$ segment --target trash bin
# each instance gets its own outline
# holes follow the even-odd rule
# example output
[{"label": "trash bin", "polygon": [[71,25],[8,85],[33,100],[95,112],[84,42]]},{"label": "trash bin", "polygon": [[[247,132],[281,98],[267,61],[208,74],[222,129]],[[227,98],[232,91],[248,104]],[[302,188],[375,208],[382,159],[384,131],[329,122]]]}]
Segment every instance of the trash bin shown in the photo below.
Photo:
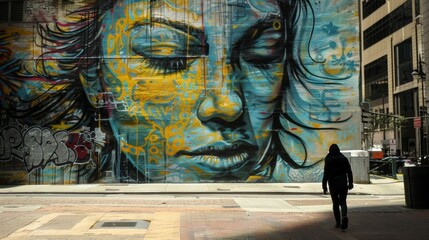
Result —
[{"label": "trash bin", "polygon": [[407,207],[414,208],[429,208],[429,166],[411,166],[409,167],[404,167],[403,169],[404,185],[405,199]]},{"label": "trash bin", "polygon": [[356,183],[365,184],[369,184],[370,182],[369,169],[369,155],[368,151],[360,150],[343,150],[345,151],[340,151],[348,158],[353,174],[353,182]]}]

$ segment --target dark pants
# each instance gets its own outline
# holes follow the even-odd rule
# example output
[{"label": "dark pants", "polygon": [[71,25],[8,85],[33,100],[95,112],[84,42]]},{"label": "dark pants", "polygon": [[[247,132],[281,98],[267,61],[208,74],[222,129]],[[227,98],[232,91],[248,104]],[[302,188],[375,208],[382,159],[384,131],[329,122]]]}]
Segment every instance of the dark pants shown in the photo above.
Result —
[{"label": "dark pants", "polygon": [[[347,187],[343,189],[330,189],[330,193],[333,205],[333,210],[335,218],[336,223],[340,223],[341,218],[347,216],[347,207],[346,200],[348,191]],[[340,206],[341,208],[341,216],[340,213]]]}]

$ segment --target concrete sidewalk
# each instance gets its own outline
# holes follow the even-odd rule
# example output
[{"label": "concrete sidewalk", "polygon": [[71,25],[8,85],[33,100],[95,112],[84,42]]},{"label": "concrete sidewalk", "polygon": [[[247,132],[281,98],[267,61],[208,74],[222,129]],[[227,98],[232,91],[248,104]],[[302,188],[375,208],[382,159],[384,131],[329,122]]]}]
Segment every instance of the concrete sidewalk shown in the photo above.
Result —
[{"label": "concrete sidewalk", "polygon": [[[22,239],[92,239],[96,240],[131,239],[159,240],[172,239],[197,240],[227,239],[238,240],[257,240],[261,239],[298,240],[369,239],[388,240],[415,239],[422,240],[427,239],[427,224],[429,220],[429,210],[406,208],[404,200],[404,185],[402,181],[371,175],[371,184],[356,184],[348,199],[349,227],[345,233],[334,227],[331,201],[329,195],[323,195],[320,183],[262,184],[223,183],[203,184],[102,184],[80,185],[43,185],[1,186],[0,194],[0,238],[9,240]],[[108,226],[102,227],[106,223],[116,223],[117,227]],[[57,195],[44,195],[40,193],[48,193]],[[63,193],[77,193],[72,196]],[[24,196],[18,194],[32,193]]]},{"label": "concrete sidewalk", "polygon": [[[207,183],[181,184],[167,183],[131,184],[113,183],[111,184],[87,184],[65,185],[28,185],[10,186],[4,185],[0,186],[0,194],[95,194],[175,194],[179,193],[190,194],[285,194],[322,194],[321,183]],[[355,188],[348,193],[351,195],[397,195],[404,194],[404,185],[402,181],[378,176],[371,176],[371,184],[354,184]]]}]

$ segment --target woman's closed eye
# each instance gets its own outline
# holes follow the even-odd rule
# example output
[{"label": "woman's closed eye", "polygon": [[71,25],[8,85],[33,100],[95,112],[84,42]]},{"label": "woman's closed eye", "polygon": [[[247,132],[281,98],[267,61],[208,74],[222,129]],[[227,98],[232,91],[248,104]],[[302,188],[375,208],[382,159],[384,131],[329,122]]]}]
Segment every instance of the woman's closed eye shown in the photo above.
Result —
[{"label": "woman's closed eye", "polygon": [[152,27],[148,25],[144,25],[133,27],[131,30],[131,48],[134,53],[142,57],[142,61],[143,67],[149,68],[153,70],[157,73],[168,74],[173,73],[187,69],[195,59],[205,56],[208,51],[208,46],[197,38],[185,32],[161,24],[161,26]]},{"label": "woman's closed eye", "polygon": [[284,27],[281,26],[280,22],[274,18],[267,21],[262,22],[255,26],[249,29],[235,45],[235,49],[234,50],[235,54],[239,53],[240,58],[246,62],[251,64],[259,68],[267,69],[270,68],[270,64],[278,63],[282,61],[285,53],[285,38]]}]

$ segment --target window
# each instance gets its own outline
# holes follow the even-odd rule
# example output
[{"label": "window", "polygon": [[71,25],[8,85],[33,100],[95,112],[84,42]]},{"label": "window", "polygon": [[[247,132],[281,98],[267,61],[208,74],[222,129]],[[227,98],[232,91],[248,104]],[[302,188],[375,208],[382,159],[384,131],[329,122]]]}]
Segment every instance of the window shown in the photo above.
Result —
[{"label": "window", "polygon": [[415,16],[419,16],[420,14],[420,0],[415,0]]},{"label": "window", "polygon": [[412,74],[411,76],[412,70],[412,48],[411,37],[403,42],[395,46],[395,55],[396,77],[396,85],[400,85],[413,81]]},{"label": "window", "polygon": [[6,1],[0,0],[0,22],[19,22],[23,21],[24,1]]},{"label": "window", "polygon": [[364,50],[370,47],[391,34],[405,26],[413,21],[412,14],[412,4],[411,0],[409,0],[403,4],[392,12],[381,19],[363,32],[364,44]]},{"label": "window", "polygon": [[375,100],[384,97],[388,96],[388,79],[387,56],[384,56],[364,66],[365,90],[365,100]]},{"label": "window", "polygon": [[398,98],[399,102],[398,101],[399,106],[399,110],[398,114],[407,117],[412,117],[417,115],[416,109],[415,107],[417,100],[417,91],[416,89],[412,89],[399,93],[396,97]]},{"label": "window", "polygon": [[378,9],[385,4],[386,1],[384,0],[364,0],[362,3],[363,14],[363,18],[365,18],[374,12]]}]

